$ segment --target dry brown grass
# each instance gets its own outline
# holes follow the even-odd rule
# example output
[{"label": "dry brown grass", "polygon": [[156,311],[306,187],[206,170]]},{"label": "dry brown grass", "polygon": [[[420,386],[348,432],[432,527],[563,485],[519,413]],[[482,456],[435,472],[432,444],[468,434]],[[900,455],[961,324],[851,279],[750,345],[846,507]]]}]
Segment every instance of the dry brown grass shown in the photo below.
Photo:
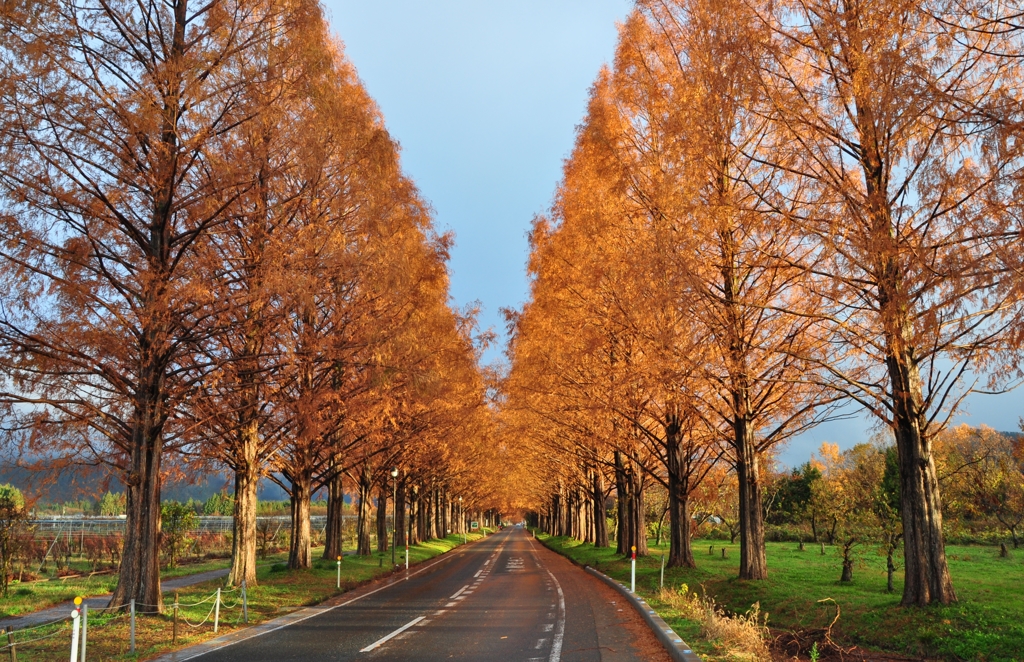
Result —
[{"label": "dry brown grass", "polygon": [[659,598],[680,612],[681,617],[701,623],[701,636],[724,648],[731,659],[753,660],[757,662],[773,660],[767,644],[770,636],[767,624],[768,614],[761,614],[759,602],[754,604],[747,613],[730,616],[708,596],[702,596],[689,590],[688,586],[684,584],[676,591],[661,589]]}]

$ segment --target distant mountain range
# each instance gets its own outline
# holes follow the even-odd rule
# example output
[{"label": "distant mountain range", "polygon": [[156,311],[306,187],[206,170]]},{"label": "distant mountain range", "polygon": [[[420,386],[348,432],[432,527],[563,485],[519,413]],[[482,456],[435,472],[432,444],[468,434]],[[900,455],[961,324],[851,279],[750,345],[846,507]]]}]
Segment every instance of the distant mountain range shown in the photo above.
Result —
[{"label": "distant mountain range", "polygon": [[[50,474],[36,473],[22,467],[9,466],[0,466],[0,484],[8,483],[17,487],[32,499],[37,498],[46,503],[59,503],[89,499],[94,500],[107,491],[122,492],[124,488],[121,482],[114,477],[94,471],[82,472],[64,471],[54,480]],[[203,502],[211,496],[221,491],[234,492],[233,479],[227,474],[214,473],[205,475],[194,481],[180,481],[167,483],[162,487],[161,494],[163,500],[186,501],[190,498]],[[288,496],[279,486],[266,478],[260,486],[259,500],[287,500]]]}]

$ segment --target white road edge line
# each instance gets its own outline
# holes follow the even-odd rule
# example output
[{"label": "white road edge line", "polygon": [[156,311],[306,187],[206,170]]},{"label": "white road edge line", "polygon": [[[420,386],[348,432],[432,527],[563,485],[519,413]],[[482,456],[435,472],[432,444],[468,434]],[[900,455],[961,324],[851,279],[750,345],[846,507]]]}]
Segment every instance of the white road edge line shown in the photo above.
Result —
[{"label": "white road edge line", "polygon": [[450,599],[454,599],[457,597],[469,588],[469,585],[467,585],[463,587],[449,598]]},{"label": "white road edge line", "polygon": [[421,621],[425,619],[425,616],[420,616],[370,645],[360,650],[359,652],[367,652],[371,651],[412,627]]},{"label": "white road edge line", "polygon": [[[549,657],[549,662],[559,662],[564,636],[566,615],[565,614],[565,606],[564,595],[559,582],[552,572],[544,565],[545,570],[554,582],[557,589],[559,606],[557,624],[556,630],[553,636],[551,651]],[[539,565],[541,565],[539,558],[534,550],[531,549]],[[533,545],[533,541],[528,538],[532,549]]]}]

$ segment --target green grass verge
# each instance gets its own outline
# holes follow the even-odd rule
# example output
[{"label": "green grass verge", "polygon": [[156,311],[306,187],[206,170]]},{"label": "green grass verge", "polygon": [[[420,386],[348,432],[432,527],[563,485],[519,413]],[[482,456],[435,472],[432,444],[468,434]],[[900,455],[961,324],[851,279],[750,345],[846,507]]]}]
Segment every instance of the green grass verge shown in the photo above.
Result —
[{"label": "green grass verge", "polygon": [[[116,572],[91,576],[60,578],[21,583],[11,582],[7,598],[0,599],[0,618],[23,615],[51,607],[71,600],[77,596],[87,597],[107,594],[113,591],[117,581]],[[197,574],[214,570],[224,569],[230,567],[230,559],[212,559],[199,562],[179,565],[174,568],[161,570],[161,579],[165,580]],[[286,552],[272,555],[259,563],[273,563],[287,558]]]},{"label": "green grass verge", "polygon": [[[143,660],[210,639],[214,636],[212,623],[213,595],[224,581],[215,580],[188,587],[177,592],[181,605],[177,644],[173,644],[172,596],[165,594],[165,615],[139,615],[136,630],[136,655],[129,654],[128,617],[124,614],[89,613],[89,659],[110,660]],[[259,585],[248,589],[249,625],[257,624],[302,607],[318,604],[376,578],[391,573],[391,552],[365,557],[346,556],[341,564],[341,591],[337,589],[338,563],[317,558],[322,549],[314,551],[314,566],[307,570],[289,570],[283,562],[259,568],[257,574]],[[70,644],[70,626],[66,622],[47,628],[15,633],[19,662],[31,662],[66,658]],[[462,535],[451,535],[444,539],[432,540],[410,547],[410,565],[419,563],[440,555],[462,544]],[[244,627],[239,594],[236,589],[223,595],[218,634],[225,634]],[[483,534],[467,534],[468,543],[482,538]],[[397,560],[404,564],[404,549],[400,549]],[[0,650],[0,660],[6,654],[7,650]],[[0,638],[0,647],[7,642]]]},{"label": "green grass verge", "polygon": [[[899,571],[895,578],[896,593],[886,593],[885,558],[874,549],[862,548],[852,583],[840,583],[841,563],[837,548],[827,547],[825,555],[813,544],[799,552],[797,543],[767,543],[769,579],[762,581],[742,581],[738,579],[739,544],[694,540],[697,569],[668,569],[665,573],[665,588],[676,588],[683,584],[710,596],[732,613],[745,613],[756,601],[770,617],[769,627],[796,632],[828,627],[837,612],[834,604],[820,601],[831,597],[842,611],[832,632],[835,642],[910,656],[956,660],[1010,661],[1022,659],[1024,644],[1024,550],[1012,552],[1009,558],[1000,558],[998,547],[947,545],[947,555],[959,602],[949,607],[905,608],[899,606],[903,577]],[[651,547],[651,555],[637,560],[637,589],[699,654],[715,660],[724,653],[720,647],[700,639],[698,623],[683,621],[657,598],[661,557],[668,552],[667,544]],[[568,538],[553,538],[537,533],[548,546],[582,564],[590,565],[617,579],[629,582],[629,561],[614,554],[614,549],[598,549]]]}]

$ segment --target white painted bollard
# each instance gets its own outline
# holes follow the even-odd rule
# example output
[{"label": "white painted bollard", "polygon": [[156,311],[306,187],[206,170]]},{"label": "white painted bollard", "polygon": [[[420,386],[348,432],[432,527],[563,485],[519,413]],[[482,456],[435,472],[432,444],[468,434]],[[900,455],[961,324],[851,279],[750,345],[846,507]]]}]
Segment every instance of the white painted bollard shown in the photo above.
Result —
[{"label": "white painted bollard", "polygon": [[217,588],[214,610],[214,631],[215,635],[218,631],[219,623],[219,612],[221,600],[221,589]]},{"label": "white painted bollard", "polygon": [[130,653],[134,654],[135,652],[136,615],[135,602],[133,597],[130,601]]},{"label": "white painted bollard", "polygon": [[342,556],[339,555],[337,558],[337,589],[340,590],[341,568]]},{"label": "white painted bollard", "polygon": [[409,548],[408,544],[406,544],[405,549],[405,569],[408,570],[409,568]]},{"label": "white painted bollard", "polygon": [[631,546],[631,586],[630,591],[635,594],[635,587],[636,553],[636,546]]},{"label": "white painted bollard", "polygon": [[88,604],[83,602],[81,606],[81,634],[80,657],[80,662],[86,662],[87,633],[88,625]]},{"label": "white painted bollard", "polygon": [[665,556],[663,553],[661,556],[661,567],[660,584],[660,588],[664,589],[664,582],[665,560]]},{"label": "white painted bollard", "polygon": [[75,607],[72,611],[71,615],[72,621],[72,636],[70,656],[70,662],[78,662],[78,653],[80,626],[80,606],[82,602],[82,597],[76,597],[74,601]]}]

